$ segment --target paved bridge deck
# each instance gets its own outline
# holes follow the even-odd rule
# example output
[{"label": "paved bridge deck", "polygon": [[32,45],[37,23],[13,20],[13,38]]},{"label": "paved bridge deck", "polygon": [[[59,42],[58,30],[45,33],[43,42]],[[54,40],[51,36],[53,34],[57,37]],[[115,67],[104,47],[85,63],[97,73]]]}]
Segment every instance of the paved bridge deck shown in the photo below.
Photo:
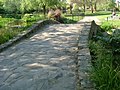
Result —
[{"label": "paved bridge deck", "polygon": [[76,53],[77,47],[77,40],[80,29],[81,31],[82,26],[79,24],[72,24],[68,25],[60,24],[62,25],[55,24],[53,25],[45,26],[44,30],[40,31],[39,31],[34,35],[30,38],[26,39],[4,51],[5,52],[0,53],[0,90],[75,90],[75,59],[74,57]]}]

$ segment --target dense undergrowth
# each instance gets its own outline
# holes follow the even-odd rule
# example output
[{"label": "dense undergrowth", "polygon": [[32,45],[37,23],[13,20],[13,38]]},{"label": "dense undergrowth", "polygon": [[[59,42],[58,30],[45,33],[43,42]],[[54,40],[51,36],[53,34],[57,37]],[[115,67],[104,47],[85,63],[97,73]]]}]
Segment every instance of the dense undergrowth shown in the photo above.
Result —
[{"label": "dense undergrowth", "polygon": [[[90,40],[89,44],[92,57],[92,62],[93,66],[91,76],[92,81],[95,83],[96,87],[97,90],[120,90],[120,30],[118,29],[111,30],[113,29],[111,28],[115,28],[114,25],[108,23],[104,23],[101,25],[102,29],[100,33],[98,33],[98,35],[91,40]],[[107,32],[111,32],[110,33],[105,35],[106,34],[103,34]]]},{"label": "dense undergrowth", "polygon": [[14,16],[10,14],[11,15],[7,14],[5,15],[1,15],[0,20],[0,44],[2,44],[8,41],[14,37],[22,32],[22,31],[27,30],[28,26],[29,27],[35,22],[39,20],[43,20],[44,18],[44,16],[39,14],[30,14],[20,15],[22,16],[18,15]]}]

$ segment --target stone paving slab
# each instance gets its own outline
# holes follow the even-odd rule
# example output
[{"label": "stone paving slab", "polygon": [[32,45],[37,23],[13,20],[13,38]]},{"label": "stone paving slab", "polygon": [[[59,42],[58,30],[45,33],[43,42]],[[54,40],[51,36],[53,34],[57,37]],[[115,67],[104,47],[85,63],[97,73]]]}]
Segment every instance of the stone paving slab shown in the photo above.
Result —
[{"label": "stone paving slab", "polygon": [[33,36],[28,39],[24,40],[0,53],[0,90],[75,90],[76,83],[75,68],[75,63],[76,59],[75,56],[77,48],[78,39],[80,30],[84,27],[79,24],[71,24],[67,25],[61,24],[60,25],[54,24],[55,25],[45,26],[45,27],[42,32],[41,30],[37,32]]}]

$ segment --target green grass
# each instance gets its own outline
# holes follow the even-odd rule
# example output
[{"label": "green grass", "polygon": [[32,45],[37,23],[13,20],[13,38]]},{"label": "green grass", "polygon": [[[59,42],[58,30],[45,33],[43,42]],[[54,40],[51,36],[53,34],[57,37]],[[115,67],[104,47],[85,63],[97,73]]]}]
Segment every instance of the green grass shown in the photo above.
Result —
[{"label": "green grass", "polygon": [[[111,17],[112,13],[111,11],[99,11],[92,13],[90,12],[92,11],[86,11],[85,16],[94,16],[98,18],[101,22],[106,23],[107,23],[107,17]],[[108,23],[112,24],[114,27],[120,27],[120,20],[109,20]],[[117,11],[117,15],[120,16],[120,13],[118,12]]]},{"label": "green grass", "polygon": [[62,16],[64,17],[63,21],[65,21],[62,23],[67,24],[71,24],[76,23],[82,19],[83,19],[83,16]]},{"label": "green grass", "polygon": [[[104,26],[111,27],[111,30],[113,28],[117,28],[115,29],[120,28],[120,20],[110,20],[108,21],[103,21],[101,24],[102,28]],[[104,28],[104,29],[108,30],[109,28],[108,29]]]},{"label": "green grass", "polygon": [[[87,11],[85,15],[88,16],[94,16],[98,18],[102,23],[102,26],[104,24],[108,24],[113,26],[113,28],[120,28],[120,19],[118,20],[108,20],[107,22],[107,17],[111,17],[112,13],[113,12],[107,11],[108,12],[103,11],[99,11],[94,13],[92,13],[89,11]],[[118,12],[117,13],[117,14],[120,18],[120,13]]]},{"label": "green grass", "polygon": [[70,16],[65,18],[70,19],[71,19],[77,22],[78,21],[84,18],[81,16],[72,16],[74,17]]},{"label": "green grass", "polygon": [[85,16],[99,16],[110,15],[112,13],[109,11],[97,11],[93,13],[90,12],[92,11],[86,11],[85,14]]},{"label": "green grass", "polygon": [[5,26],[10,22],[16,19],[12,18],[0,18],[0,26],[3,27]]},{"label": "green grass", "polygon": [[44,18],[44,16],[40,14],[25,14],[21,19],[11,18],[12,17],[8,18],[8,14],[5,18],[5,15],[2,19],[2,17],[0,17],[0,44],[2,44],[8,41],[14,37],[22,32],[22,31],[27,30],[28,26],[29,27],[34,23],[39,20],[43,20]]},{"label": "green grass", "polygon": [[[103,11],[105,12],[97,12],[91,16],[96,16],[99,20],[103,22],[107,20],[107,17],[111,17],[112,16],[112,12],[107,12]],[[117,15],[120,16],[120,13],[118,12],[117,11]],[[120,21],[118,20],[111,20],[114,21]],[[111,21],[110,19],[109,21]],[[102,15],[102,13],[103,13],[103,14]]]}]

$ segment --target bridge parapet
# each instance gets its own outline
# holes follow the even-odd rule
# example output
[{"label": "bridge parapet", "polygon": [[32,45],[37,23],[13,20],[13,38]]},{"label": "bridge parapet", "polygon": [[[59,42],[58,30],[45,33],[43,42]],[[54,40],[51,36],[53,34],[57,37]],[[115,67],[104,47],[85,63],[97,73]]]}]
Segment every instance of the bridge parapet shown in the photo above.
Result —
[{"label": "bridge parapet", "polygon": [[[85,24],[84,25],[81,31],[80,32],[78,40],[78,48],[77,59],[78,63],[77,61],[78,75],[79,75],[77,83],[78,87],[77,85],[77,90],[95,90],[94,87],[94,85],[90,79],[90,72],[92,67],[91,58],[89,47],[88,43],[89,39],[90,39],[92,38],[94,33],[96,34],[98,27],[95,23],[94,21],[92,22],[88,22],[90,23],[83,22],[81,22]],[[95,27],[95,31],[94,29]]]}]

